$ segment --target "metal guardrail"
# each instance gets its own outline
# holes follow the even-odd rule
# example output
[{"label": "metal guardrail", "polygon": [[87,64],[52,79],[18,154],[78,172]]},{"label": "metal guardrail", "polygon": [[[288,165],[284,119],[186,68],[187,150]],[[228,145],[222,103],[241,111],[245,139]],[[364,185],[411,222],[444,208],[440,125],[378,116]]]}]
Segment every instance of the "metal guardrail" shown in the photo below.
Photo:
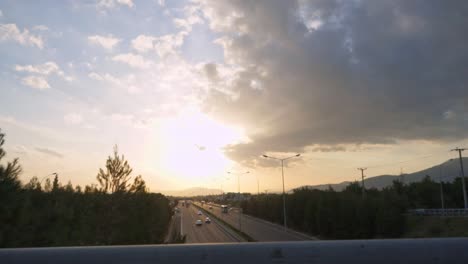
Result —
[{"label": "metal guardrail", "polygon": [[408,210],[408,213],[415,215],[432,216],[463,216],[468,217],[468,209],[460,208],[455,208],[451,209],[416,209]]},{"label": "metal guardrail", "polygon": [[381,240],[318,241],[271,243],[211,244],[173,245],[121,246],[50,248],[36,248],[0,249],[0,263],[5,264],[22,264],[29,263],[40,264],[44,263],[77,264],[85,263],[92,264],[111,263],[115,264],[184,263],[220,263],[227,264],[234,263],[238,264],[257,263],[255,264],[272,263],[339,263],[352,264],[356,263],[389,264],[399,263],[426,264],[437,263],[464,264],[468,263],[468,238],[451,238],[447,239],[405,239]]}]

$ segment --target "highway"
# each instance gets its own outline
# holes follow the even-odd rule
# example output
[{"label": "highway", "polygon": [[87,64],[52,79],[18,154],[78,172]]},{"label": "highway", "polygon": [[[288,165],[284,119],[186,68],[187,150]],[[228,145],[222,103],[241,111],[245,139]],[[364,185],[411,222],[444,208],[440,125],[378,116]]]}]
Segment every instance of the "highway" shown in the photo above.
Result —
[{"label": "highway", "polygon": [[291,230],[285,231],[282,226],[269,222],[250,216],[244,214],[243,213],[239,224],[239,209],[234,208],[227,213],[222,213],[219,205],[212,204],[213,208],[210,210],[208,205],[204,204],[203,208],[210,211],[218,217],[234,227],[250,236],[256,241],[260,241],[264,242],[271,241],[293,241],[316,240],[316,238],[297,232]]},{"label": "highway", "polygon": [[[246,241],[243,239],[234,232],[227,227],[213,219],[211,223],[205,223],[205,219],[207,216],[203,214],[201,216],[197,214],[198,210],[195,206],[191,205],[189,207],[179,206],[180,210],[179,214],[181,226],[180,228],[183,235],[186,235],[186,243],[217,243],[240,242]],[[198,218],[203,221],[202,226],[196,226],[195,223]]]}]

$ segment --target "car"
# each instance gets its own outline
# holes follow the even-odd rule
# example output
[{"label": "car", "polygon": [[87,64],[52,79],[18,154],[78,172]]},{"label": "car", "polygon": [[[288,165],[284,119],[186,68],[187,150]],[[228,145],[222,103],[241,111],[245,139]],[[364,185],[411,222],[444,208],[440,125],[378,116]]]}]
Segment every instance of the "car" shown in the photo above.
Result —
[{"label": "car", "polygon": [[202,215],[202,212],[199,210],[197,214],[200,215]]},{"label": "car", "polygon": [[211,223],[211,219],[208,217],[206,217],[205,222],[206,223]]},{"label": "car", "polygon": [[195,223],[197,226],[201,226],[203,224],[202,220],[198,219],[198,221],[197,219]]}]

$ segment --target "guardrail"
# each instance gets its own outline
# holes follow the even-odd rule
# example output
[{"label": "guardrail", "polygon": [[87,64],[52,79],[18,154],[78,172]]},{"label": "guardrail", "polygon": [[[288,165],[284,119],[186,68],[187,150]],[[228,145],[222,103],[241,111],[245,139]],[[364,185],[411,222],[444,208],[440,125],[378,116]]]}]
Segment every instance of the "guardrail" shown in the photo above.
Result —
[{"label": "guardrail", "polygon": [[350,264],[359,263],[363,264],[370,263],[388,264],[401,263],[424,264],[437,263],[464,264],[468,263],[468,238],[452,238],[448,239],[411,239],[377,240],[320,241],[269,243],[213,244],[173,245],[121,246],[85,247],[0,249],[0,262],[10,264],[41,263],[95,264],[111,263],[115,264],[186,263],[206,263],[241,264],[254,263],[258,264],[269,263],[343,263]]},{"label": "guardrail", "polygon": [[463,216],[468,217],[468,209],[458,208],[451,209],[453,208],[449,209],[416,209],[408,210],[408,213],[415,215],[430,216]]}]

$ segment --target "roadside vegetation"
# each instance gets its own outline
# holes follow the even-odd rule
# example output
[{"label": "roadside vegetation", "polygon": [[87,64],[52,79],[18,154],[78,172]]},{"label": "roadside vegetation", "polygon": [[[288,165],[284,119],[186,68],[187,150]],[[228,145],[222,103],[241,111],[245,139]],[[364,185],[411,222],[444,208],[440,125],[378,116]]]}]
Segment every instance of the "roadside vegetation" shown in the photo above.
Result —
[{"label": "roadside vegetation", "polygon": [[69,182],[63,185],[56,173],[52,181],[48,179],[44,180],[33,177],[28,184],[22,184],[19,179],[22,170],[18,160],[4,161],[6,153],[3,148],[5,135],[0,132],[0,247],[73,246],[96,245],[150,244],[163,242],[171,216],[171,210],[168,199],[164,195],[148,192],[145,182],[141,176],[131,177],[132,169],[124,157],[119,155],[115,146],[113,155],[108,157],[104,169],[100,169],[97,176],[97,184],[92,184],[84,187],[74,186]]},{"label": "roadside vegetation", "polygon": [[[378,238],[395,238],[413,236],[440,236],[436,234],[446,234],[452,236],[462,236],[467,234],[457,229],[460,224],[453,224],[448,227],[449,231],[445,232],[442,226],[424,234],[421,230],[412,233],[412,229],[418,226],[413,218],[407,214],[408,209],[423,208],[441,208],[440,189],[440,183],[432,181],[428,176],[420,182],[407,185],[403,184],[399,181],[394,181],[393,185],[382,190],[372,189],[367,189],[363,197],[361,185],[356,182],[349,185],[345,190],[338,192],[331,189],[325,191],[304,189],[297,190],[287,196],[287,218],[288,226],[296,230],[311,234],[324,239],[355,239]],[[282,194],[261,194],[254,195],[241,203],[243,210],[247,214],[277,223],[282,224]],[[461,178],[457,178],[454,182],[443,182],[445,208],[463,208],[463,203]],[[420,223],[427,218],[418,218]]]},{"label": "roadside vegetation", "polygon": [[468,217],[448,217],[428,216],[424,216],[408,215],[407,220],[407,230],[402,236],[408,238],[414,238],[437,237],[468,237]]}]

